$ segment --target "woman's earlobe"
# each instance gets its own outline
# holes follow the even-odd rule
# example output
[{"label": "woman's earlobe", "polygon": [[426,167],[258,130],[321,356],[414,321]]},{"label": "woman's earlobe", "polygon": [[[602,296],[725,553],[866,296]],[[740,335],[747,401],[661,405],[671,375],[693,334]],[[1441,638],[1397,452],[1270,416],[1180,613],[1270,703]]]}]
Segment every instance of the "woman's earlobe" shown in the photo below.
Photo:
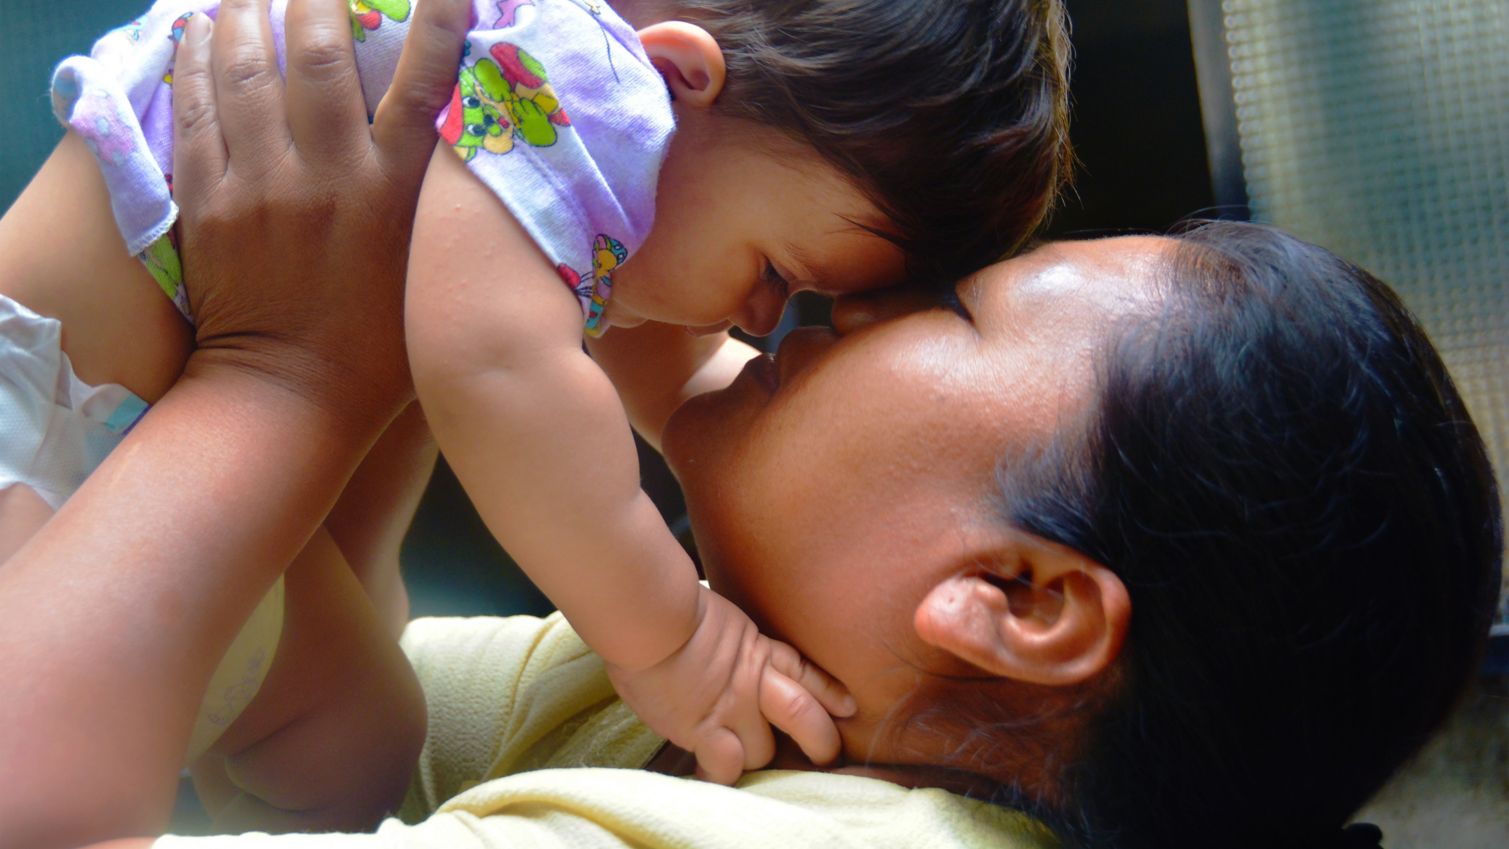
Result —
[{"label": "woman's earlobe", "polygon": [[1130,620],[1130,600],[1124,585],[1111,570],[1070,549],[1030,538],[1009,554],[1006,562],[1018,564],[1010,576],[981,572],[978,568],[943,579],[924,598],[914,613],[914,626],[921,640],[993,675],[1036,684],[1064,686],[1085,682],[1109,668],[1119,655]]},{"label": "woman's earlobe", "polygon": [[723,54],[715,39],[703,28],[682,21],[663,21],[638,30],[638,35],[648,57],[665,80],[673,100],[692,106],[703,107],[710,106],[722,92],[726,79],[726,66]]}]

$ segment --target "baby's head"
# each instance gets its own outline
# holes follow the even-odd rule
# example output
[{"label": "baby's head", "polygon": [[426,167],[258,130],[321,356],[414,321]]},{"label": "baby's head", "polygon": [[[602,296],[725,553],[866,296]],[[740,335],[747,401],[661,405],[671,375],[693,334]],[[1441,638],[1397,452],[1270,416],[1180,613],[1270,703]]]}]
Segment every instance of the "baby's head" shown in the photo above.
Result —
[{"label": "baby's head", "polygon": [[757,333],[772,327],[789,292],[807,288],[837,295],[910,279],[951,280],[1015,251],[1045,217],[1068,173],[1067,26],[1058,0],[629,0],[616,6],[635,27],[673,93],[679,128],[661,177],[656,226],[647,242],[615,277],[616,324],[644,317],[698,326],[731,320]]}]

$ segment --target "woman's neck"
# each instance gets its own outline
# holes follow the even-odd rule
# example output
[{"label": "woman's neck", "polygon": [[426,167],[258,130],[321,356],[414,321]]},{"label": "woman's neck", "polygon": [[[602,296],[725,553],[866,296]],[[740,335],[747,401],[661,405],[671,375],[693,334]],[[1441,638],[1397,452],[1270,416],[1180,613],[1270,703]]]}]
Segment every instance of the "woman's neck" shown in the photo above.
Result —
[{"label": "woman's neck", "polygon": [[[998,783],[985,777],[955,769],[931,765],[920,765],[840,762],[829,766],[816,766],[788,739],[778,741],[776,756],[763,769],[823,772],[872,778],[911,788],[935,787],[970,798],[991,799],[998,795],[1000,788]],[[695,756],[667,742],[644,768],[653,772],[682,777],[694,775],[696,765]]]}]

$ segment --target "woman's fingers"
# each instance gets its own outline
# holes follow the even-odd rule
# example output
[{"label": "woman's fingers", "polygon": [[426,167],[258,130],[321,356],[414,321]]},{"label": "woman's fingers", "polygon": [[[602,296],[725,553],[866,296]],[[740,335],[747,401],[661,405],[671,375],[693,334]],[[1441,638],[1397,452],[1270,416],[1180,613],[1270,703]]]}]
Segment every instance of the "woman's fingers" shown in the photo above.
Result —
[{"label": "woman's fingers", "polygon": [[812,693],[771,666],[766,669],[760,685],[760,709],[768,721],[790,737],[814,764],[824,765],[835,760],[840,752],[841,740],[832,718]]},{"label": "woman's fingers", "polygon": [[223,177],[227,159],[225,142],[218,119],[215,97],[215,86],[210,67],[210,42],[212,23],[206,15],[196,13],[187,22],[183,36],[177,47],[172,90],[174,127],[174,158],[173,169],[178,185],[205,192]]},{"label": "woman's fingers", "polygon": [[[268,10],[268,0],[224,0],[220,4],[214,29],[212,65],[214,70],[216,102],[228,152],[236,168],[265,168],[276,163],[286,151],[290,141],[283,101],[283,84],[278,67]],[[245,175],[255,180],[257,174]]]},{"label": "woman's fingers", "polygon": [[286,91],[288,124],[292,139],[302,158],[317,161],[329,161],[358,152],[363,156],[368,143],[365,106],[354,53],[349,6],[347,0],[290,0],[285,17],[286,47]]},{"label": "woman's fingers", "polygon": [[392,84],[379,105],[373,123],[372,132],[385,164],[394,169],[413,169],[410,173],[416,179],[422,175],[437,137],[435,121],[440,111],[448,102],[457,84],[462,45],[470,25],[472,10],[470,0],[425,0],[417,5]]}]

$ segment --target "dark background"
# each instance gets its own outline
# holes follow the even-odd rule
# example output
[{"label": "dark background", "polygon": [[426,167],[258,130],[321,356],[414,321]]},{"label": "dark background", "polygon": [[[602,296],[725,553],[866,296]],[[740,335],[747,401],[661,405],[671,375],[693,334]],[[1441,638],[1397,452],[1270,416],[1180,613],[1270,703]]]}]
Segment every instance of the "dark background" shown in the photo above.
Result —
[{"label": "dark background", "polygon": [[[1180,0],[1068,0],[1075,48],[1073,138],[1079,158],[1075,187],[1050,225],[1050,235],[1091,236],[1137,230],[1163,230],[1187,215],[1214,214],[1185,3]],[[87,51],[96,35],[142,12],[149,0],[4,0],[7,24],[0,32],[0,77],[8,82],[0,96],[0,205],[8,206],[62,134],[50,113],[47,91],[51,67],[64,54]],[[448,613],[531,612],[549,609],[546,602],[511,565],[474,514],[451,474],[441,467],[422,505],[403,554],[416,615]],[[656,457],[644,456],[646,487],[675,525],[681,507],[673,484]]]}]

